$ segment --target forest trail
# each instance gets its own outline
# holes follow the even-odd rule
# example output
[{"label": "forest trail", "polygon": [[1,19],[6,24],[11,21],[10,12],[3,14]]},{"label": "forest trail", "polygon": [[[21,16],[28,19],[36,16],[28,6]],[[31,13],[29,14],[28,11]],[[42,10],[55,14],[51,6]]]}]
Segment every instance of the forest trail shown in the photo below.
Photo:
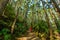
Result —
[{"label": "forest trail", "polygon": [[36,33],[31,32],[33,33],[28,33],[27,36],[23,37],[17,38],[17,40],[39,40],[41,39],[34,34]]}]

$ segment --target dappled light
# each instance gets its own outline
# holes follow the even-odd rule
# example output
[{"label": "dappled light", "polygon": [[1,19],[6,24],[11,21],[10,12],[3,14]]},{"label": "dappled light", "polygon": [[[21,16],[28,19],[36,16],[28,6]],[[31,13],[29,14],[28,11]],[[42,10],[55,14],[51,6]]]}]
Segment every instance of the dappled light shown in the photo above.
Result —
[{"label": "dappled light", "polygon": [[60,40],[60,0],[0,0],[0,40]]}]

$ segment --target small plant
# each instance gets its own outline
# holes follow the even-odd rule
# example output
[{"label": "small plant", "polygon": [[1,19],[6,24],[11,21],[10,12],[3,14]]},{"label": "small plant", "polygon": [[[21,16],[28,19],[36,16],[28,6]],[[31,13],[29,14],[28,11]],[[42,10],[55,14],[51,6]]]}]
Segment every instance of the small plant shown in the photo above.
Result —
[{"label": "small plant", "polygon": [[15,36],[21,36],[27,32],[28,27],[25,26],[23,22],[17,22],[16,25],[14,32]]},{"label": "small plant", "polygon": [[11,37],[10,30],[6,28],[2,29],[2,30],[0,34],[1,35],[3,36],[3,40],[11,40]]},{"label": "small plant", "polygon": [[[48,26],[46,22],[42,20],[41,20],[36,24],[34,25],[33,29],[36,33],[36,35],[40,37],[44,32],[44,35],[48,34],[48,30],[49,32],[48,27]],[[41,35],[40,36],[40,34],[41,34]]]}]

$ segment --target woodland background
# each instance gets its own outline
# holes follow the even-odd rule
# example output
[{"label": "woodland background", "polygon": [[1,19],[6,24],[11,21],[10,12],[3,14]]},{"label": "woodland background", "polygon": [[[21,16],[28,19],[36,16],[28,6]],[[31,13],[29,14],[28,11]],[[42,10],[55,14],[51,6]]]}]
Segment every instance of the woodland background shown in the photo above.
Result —
[{"label": "woodland background", "polygon": [[0,40],[16,40],[15,37],[22,37],[22,35],[26,35],[28,32],[30,28],[30,32],[32,29],[32,32],[36,33],[36,37],[37,35],[40,39],[41,40],[60,40],[60,0],[0,0]]}]

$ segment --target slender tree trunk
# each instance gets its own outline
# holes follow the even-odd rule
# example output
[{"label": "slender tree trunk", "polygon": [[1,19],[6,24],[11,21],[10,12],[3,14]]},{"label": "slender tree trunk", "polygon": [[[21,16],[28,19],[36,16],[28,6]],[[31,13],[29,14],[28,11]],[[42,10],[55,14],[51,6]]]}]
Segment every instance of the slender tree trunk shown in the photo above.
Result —
[{"label": "slender tree trunk", "polygon": [[49,17],[45,8],[44,5],[43,1],[42,0],[43,5],[43,9],[45,13],[46,17],[46,19],[49,29],[50,36],[50,40],[53,40],[53,36],[52,29],[50,23]]},{"label": "slender tree trunk", "polygon": [[13,33],[16,21],[18,16],[18,12],[19,10],[16,11],[16,16],[11,27],[11,33]]},{"label": "slender tree trunk", "polygon": [[57,10],[60,14],[60,9],[58,5],[55,0],[51,0],[51,1],[57,9]]},{"label": "slender tree trunk", "polygon": [[46,17],[46,21],[48,25],[49,29],[50,36],[50,40],[53,40],[53,36],[52,29],[50,23],[49,17],[47,13],[47,11],[44,6],[44,2],[42,0],[43,8],[43,9],[45,13]]},{"label": "slender tree trunk", "polygon": [[[51,0],[51,4],[52,2],[55,9],[55,10],[57,13],[60,20],[60,9],[58,5],[55,1],[56,0]],[[56,11],[56,9],[57,9],[57,10]]]},{"label": "slender tree trunk", "polygon": [[5,8],[5,7],[9,1],[10,0],[0,0],[0,14],[2,14]]},{"label": "slender tree trunk", "polygon": [[13,24],[12,23],[11,33],[13,33],[14,27],[16,22],[16,18],[15,17]]},{"label": "slender tree trunk", "polygon": [[54,21],[55,27],[54,32],[56,33],[54,33],[56,37],[55,36],[56,40],[60,40],[59,33],[55,30],[57,30],[57,21],[56,23],[57,20],[55,14],[52,13],[51,8],[50,11],[52,18]]},{"label": "slender tree trunk", "polygon": [[53,40],[53,35],[51,26],[49,20],[48,16],[46,12],[46,11],[45,9],[46,18],[49,29],[50,36],[50,40]]}]

